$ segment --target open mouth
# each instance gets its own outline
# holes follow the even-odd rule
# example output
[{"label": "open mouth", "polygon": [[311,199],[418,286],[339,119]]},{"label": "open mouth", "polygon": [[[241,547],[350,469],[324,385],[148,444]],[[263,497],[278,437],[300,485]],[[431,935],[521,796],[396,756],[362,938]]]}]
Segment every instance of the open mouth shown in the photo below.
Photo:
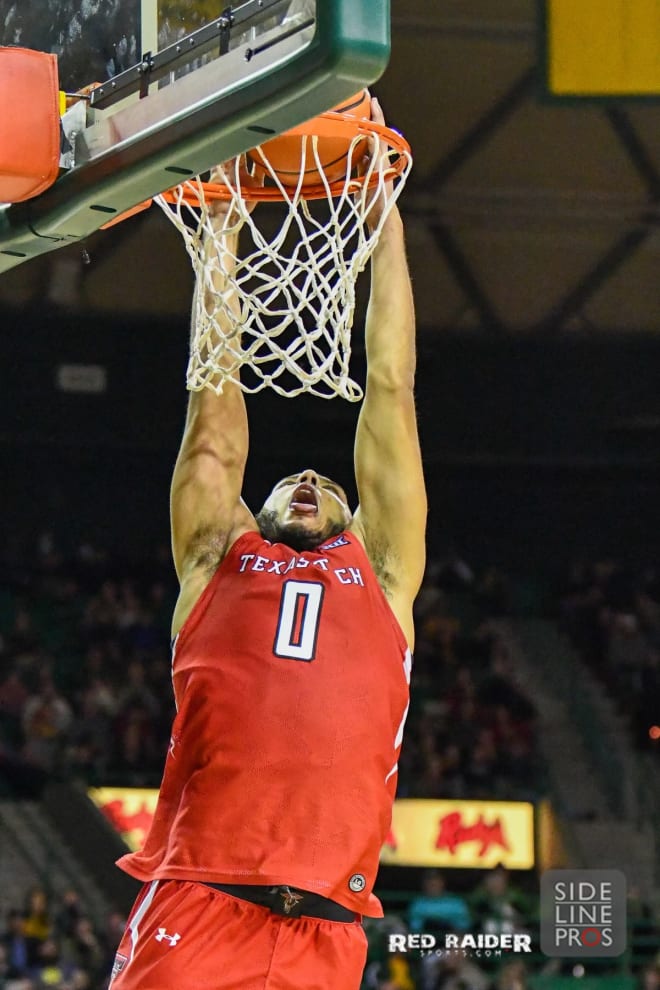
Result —
[{"label": "open mouth", "polygon": [[318,506],[317,493],[314,487],[307,484],[300,484],[294,490],[289,507],[291,511],[299,514],[308,515],[314,515],[318,513]]}]

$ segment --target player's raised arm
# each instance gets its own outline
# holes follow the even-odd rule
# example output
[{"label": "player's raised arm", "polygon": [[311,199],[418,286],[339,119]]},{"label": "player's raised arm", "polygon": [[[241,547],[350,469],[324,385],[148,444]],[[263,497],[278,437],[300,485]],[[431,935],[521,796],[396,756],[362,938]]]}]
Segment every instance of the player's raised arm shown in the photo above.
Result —
[{"label": "player's raised arm", "polygon": [[[190,607],[240,531],[256,527],[251,515],[240,499],[248,447],[248,425],[243,393],[237,385],[226,382],[220,395],[208,388],[190,394],[184,433],[173,475],[171,490],[171,521],[174,562],[182,588],[182,597],[190,600]],[[220,258],[221,265],[205,287],[197,283],[195,293],[205,293],[204,311],[212,311],[211,299],[206,305],[206,296],[228,291],[227,272],[231,271],[237,251],[238,231],[222,205],[217,208],[213,220],[227,228],[223,243],[226,249]],[[241,319],[235,308],[226,319]],[[175,626],[185,620],[185,614],[175,617]],[[187,613],[186,603],[180,601],[183,611]],[[198,309],[193,304],[193,320]]]},{"label": "player's raised arm", "polygon": [[[371,292],[366,323],[367,377],[365,395],[358,422],[355,446],[355,468],[359,499],[354,525],[363,542],[382,586],[410,644],[413,640],[412,605],[422,579],[425,559],[426,498],[414,403],[415,349],[415,321],[413,299],[406,258],[403,225],[399,212],[394,207],[387,218],[371,261]],[[383,123],[383,116],[375,100],[372,111],[373,120]],[[370,218],[371,226],[377,221],[380,208],[376,205]]]}]

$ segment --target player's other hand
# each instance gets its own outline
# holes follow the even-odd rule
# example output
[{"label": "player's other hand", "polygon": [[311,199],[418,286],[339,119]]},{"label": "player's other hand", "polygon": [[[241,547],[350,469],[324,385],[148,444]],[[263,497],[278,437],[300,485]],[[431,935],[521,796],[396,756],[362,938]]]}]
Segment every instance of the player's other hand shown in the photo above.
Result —
[{"label": "player's other hand", "polygon": [[[370,203],[367,199],[368,204],[366,221],[369,229],[373,231],[380,221],[387,201],[391,198],[392,188],[392,179],[385,182],[384,190],[376,187],[373,192]],[[379,169],[383,169],[386,174],[389,165],[388,148],[387,143],[379,138],[378,134],[373,134],[369,140],[369,155],[380,159],[378,165]],[[377,124],[385,127],[385,118],[379,102],[376,97],[371,97],[371,120]]]}]

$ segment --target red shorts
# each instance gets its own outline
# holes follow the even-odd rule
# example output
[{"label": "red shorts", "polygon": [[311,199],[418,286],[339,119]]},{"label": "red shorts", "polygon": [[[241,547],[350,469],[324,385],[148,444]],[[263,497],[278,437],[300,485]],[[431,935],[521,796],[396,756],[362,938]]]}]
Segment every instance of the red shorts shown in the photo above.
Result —
[{"label": "red shorts", "polygon": [[115,958],[110,990],[357,990],[360,984],[366,956],[366,938],[360,922],[342,923],[306,917],[292,918],[271,913],[269,909],[232,896],[197,882],[169,880],[152,882],[144,887],[133,908]]}]

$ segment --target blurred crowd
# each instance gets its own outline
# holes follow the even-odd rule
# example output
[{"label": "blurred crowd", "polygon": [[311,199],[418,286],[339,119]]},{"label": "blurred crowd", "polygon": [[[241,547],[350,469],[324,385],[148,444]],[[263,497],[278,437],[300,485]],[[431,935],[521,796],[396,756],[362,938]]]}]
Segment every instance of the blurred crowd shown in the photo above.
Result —
[{"label": "blurred crowd", "polygon": [[[158,786],[174,711],[171,685],[169,631],[176,591],[168,548],[160,548],[149,564],[137,567],[85,545],[71,558],[60,553],[51,535],[43,534],[30,568],[8,572],[0,589],[0,723],[0,773],[24,787],[37,786],[44,775],[76,776],[91,784]],[[543,774],[537,754],[533,708],[516,685],[511,663],[512,644],[506,621],[508,606],[505,578],[492,570],[477,578],[465,563],[453,557],[432,564],[416,607],[417,641],[411,704],[400,768],[399,796],[533,799],[543,789]]]},{"label": "blurred crowd", "polygon": [[[514,882],[506,869],[499,867],[478,876],[467,889],[452,890],[443,872],[431,869],[425,872],[421,891],[396,914],[389,914],[382,920],[370,919],[366,927],[369,943],[369,959],[363,983],[363,990],[466,990],[524,990],[528,967],[521,958],[512,965],[502,965],[501,953],[438,950],[444,943],[444,934],[472,935],[514,933],[529,934],[538,910],[535,898],[528,895]],[[391,936],[401,933],[418,933],[436,937],[436,947],[425,952],[391,952]],[[515,972],[519,982],[512,980]]]},{"label": "blurred crowd", "polygon": [[546,780],[537,747],[534,709],[517,684],[513,661],[515,646],[508,620],[510,605],[507,580],[502,573],[492,568],[477,576],[462,558],[452,555],[431,563],[415,607],[416,639],[414,673],[411,685],[411,706],[399,768],[399,797],[533,800],[543,794]]},{"label": "blurred crowd", "polygon": [[[583,960],[551,959],[540,954],[538,884],[530,884],[524,875],[514,876],[501,865],[481,874],[470,871],[443,873],[437,870],[425,870],[420,892],[381,919],[368,919],[366,926],[369,952],[362,990],[532,990],[537,979],[566,978],[577,986],[584,977],[599,981],[606,977],[614,978],[616,990],[628,985],[622,979],[619,959]],[[632,887],[628,895],[629,941],[638,990],[658,990],[660,986],[660,957],[657,926],[648,908],[639,901]],[[530,953],[509,953],[505,950],[472,947],[480,935],[515,935],[529,936]],[[435,938],[435,945],[424,951],[396,951],[396,936],[402,934],[423,934]],[[447,934],[467,938],[463,948],[444,948]]]},{"label": "blurred crowd", "polygon": [[[599,965],[541,958],[538,945],[538,900],[536,886],[511,875],[503,866],[482,873],[465,871],[443,873],[437,870],[424,871],[419,892],[409,895],[401,894],[398,905],[388,905],[385,918],[364,920],[369,952],[361,990],[530,990],[536,975],[581,977],[616,974],[619,960],[601,960]],[[111,912],[101,926],[95,925],[75,890],[67,889],[57,896],[48,894],[41,886],[27,892],[23,904],[11,906],[0,923],[0,990],[108,990],[114,957],[126,920],[119,912]],[[637,952],[638,990],[660,990],[660,958],[657,928],[648,912],[643,916],[631,890],[628,911],[632,943],[634,926],[642,922],[646,936]],[[500,950],[443,950],[445,934],[470,935],[529,934],[532,953],[510,956]],[[435,937],[438,950],[401,952],[391,945],[391,936],[410,933]]]},{"label": "blurred crowd", "polygon": [[603,682],[629,724],[632,736],[639,749],[657,749],[660,732],[658,705],[660,694],[660,571],[654,567],[634,568],[610,559],[604,559],[593,563],[575,562],[559,588],[560,618],[562,626],[585,661]]},{"label": "blurred crowd", "polygon": [[0,589],[0,657],[3,671],[0,681],[0,769],[13,783],[35,788],[46,775],[77,776],[92,784],[116,782],[129,786],[158,786],[173,714],[170,666],[169,626],[176,593],[167,550],[160,551],[148,565],[136,566],[83,545],[73,558],[64,558],[46,533],[31,568],[11,571]]},{"label": "blurred crowd", "polygon": [[82,905],[76,890],[67,889],[58,897],[51,897],[43,887],[36,887],[26,893],[25,904],[10,907],[0,929],[0,988],[6,990],[103,990],[108,984],[115,952],[125,924],[125,918],[118,913],[110,913],[103,930],[98,930]]}]

